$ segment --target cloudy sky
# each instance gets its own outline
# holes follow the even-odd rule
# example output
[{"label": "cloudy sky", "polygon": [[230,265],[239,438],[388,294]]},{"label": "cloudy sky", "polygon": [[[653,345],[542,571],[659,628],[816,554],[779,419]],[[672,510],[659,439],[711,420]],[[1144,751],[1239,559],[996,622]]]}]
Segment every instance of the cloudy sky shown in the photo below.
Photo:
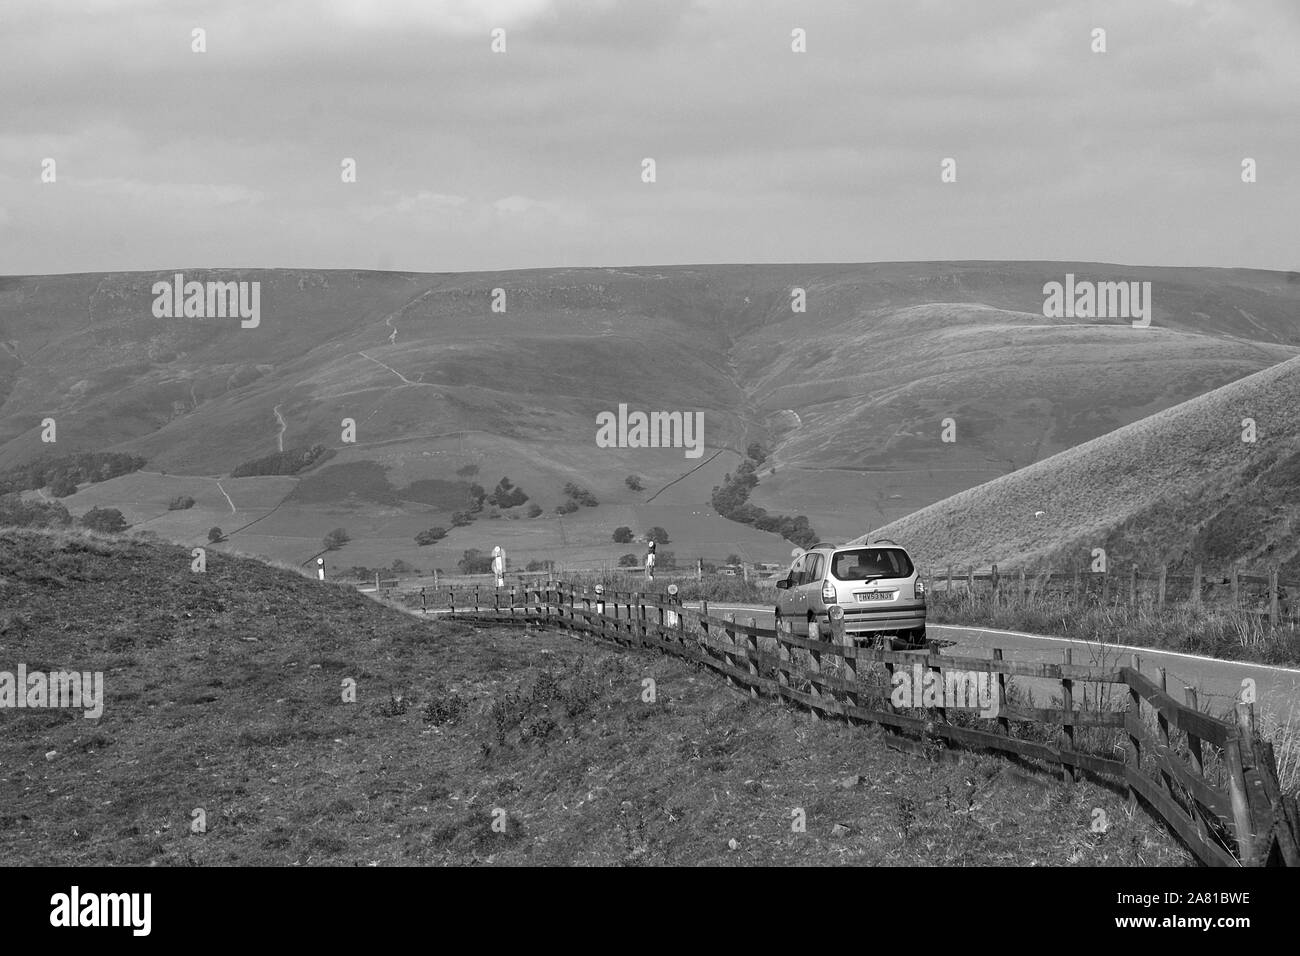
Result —
[{"label": "cloudy sky", "polygon": [[[208,267],[382,268],[428,272],[582,265],[956,259],[1065,259],[1147,264],[1300,268],[1300,3],[1291,0],[508,0],[0,0],[0,274]],[[1258,162],[1258,183],[1240,181],[1245,156]],[[939,181],[944,157],[957,160],[957,182]],[[357,182],[340,181],[344,157],[357,160]],[[793,29],[806,30],[807,53],[791,52]],[[506,53],[491,52],[492,29],[505,29]],[[191,52],[193,29],[206,30],[206,53]],[[55,159],[57,182],[40,182],[44,159]],[[657,182],[641,182],[645,157],[656,160]],[[1106,54],[1091,52],[1096,27],[1106,29]]]}]

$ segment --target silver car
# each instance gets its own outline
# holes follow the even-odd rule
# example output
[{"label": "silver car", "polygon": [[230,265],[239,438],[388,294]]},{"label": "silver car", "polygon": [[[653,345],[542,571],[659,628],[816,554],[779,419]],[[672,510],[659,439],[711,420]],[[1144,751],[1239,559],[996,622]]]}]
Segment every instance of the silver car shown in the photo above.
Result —
[{"label": "silver car", "polygon": [[906,550],[900,546],[878,544],[837,546],[820,544],[797,556],[784,578],[777,581],[778,597],[775,611],[778,631],[789,621],[795,634],[802,635],[808,623],[816,622],[822,634],[829,634],[831,608],[837,606],[843,610],[846,637],[852,640],[875,639],[885,647],[923,647],[926,643],[926,606],[924,585]]}]

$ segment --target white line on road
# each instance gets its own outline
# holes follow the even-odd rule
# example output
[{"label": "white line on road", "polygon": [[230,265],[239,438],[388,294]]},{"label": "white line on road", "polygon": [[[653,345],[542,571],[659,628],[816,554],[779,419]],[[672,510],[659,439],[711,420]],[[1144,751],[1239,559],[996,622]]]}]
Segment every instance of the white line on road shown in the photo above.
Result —
[{"label": "white line on road", "polygon": [[1003,630],[991,629],[969,625],[946,625],[929,623],[926,627],[962,630],[1021,637],[1039,640],[1063,642],[1091,647],[1143,652],[1150,654],[1174,657],[1196,661],[1262,669],[1287,673],[1300,674],[1300,669],[1284,667],[1279,665],[1267,665],[1167,650],[1156,647],[1119,644]]}]

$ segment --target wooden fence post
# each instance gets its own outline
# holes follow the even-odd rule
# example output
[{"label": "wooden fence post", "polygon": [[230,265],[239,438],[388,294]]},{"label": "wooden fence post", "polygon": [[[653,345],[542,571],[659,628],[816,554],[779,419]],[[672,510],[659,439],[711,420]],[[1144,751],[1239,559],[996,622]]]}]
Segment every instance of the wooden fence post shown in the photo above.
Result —
[{"label": "wooden fence post", "polygon": [[[755,680],[750,687],[750,698],[758,698],[760,693],[757,681],[760,676],[758,664],[756,659],[759,651],[757,635],[752,631],[748,631],[745,637],[745,644],[747,655],[748,671]],[[751,615],[745,622],[750,628],[756,628],[756,619]]]},{"label": "wooden fence post", "polygon": [[[1164,766],[1164,758],[1167,758],[1171,750],[1170,745],[1169,719],[1157,709],[1157,716],[1159,743],[1163,749],[1160,764],[1160,779],[1165,792],[1170,794],[1173,790],[1173,779]],[[1167,695],[1168,691],[1166,669],[1162,667],[1157,668],[1158,685],[1162,693]]]},{"label": "wooden fence post", "polygon": [[[1062,678],[1061,682],[1062,690],[1062,706],[1068,719],[1073,721],[1073,679]],[[1071,722],[1063,725],[1064,735],[1068,750],[1073,754],[1076,750],[1075,725]],[[1078,779],[1076,768],[1071,764],[1063,762],[1064,781],[1070,785]],[[1067,667],[1072,666],[1072,649],[1067,647],[1063,651],[1063,664]]]},{"label": "wooden fence post", "polygon": [[974,598],[974,566],[971,564],[968,568],[967,579],[968,592],[973,602]]},{"label": "wooden fence post", "polygon": [[1100,573],[1102,578],[1101,599],[1101,605],[1104,607],[1109,605],[1109,570],[1104,570]]},{"label": "wooden fence post", "polygon": [[[727,612],[723,616],[728,625],[725,629],[725,641],[728,646],[724,652],[724,661],[734,669],[737,665],[732,649],[736,642],[736,633],[734,629],[735,612]],[[730,673],[726,673],[725,680],[727,686],[732,687],[736,686],[736,682]]]},{"label": "wooden fence post", "polygon": [[[1000,731],[1005,735],[1010,735],[1010,720],[1005,716],[1006,704],[1006,676],[1005,672],[997,671],[997,682],[998,714],[997,720]],[[993,660],[999,662],[1003,661],[1003,650],[996,647],[992,649]]]},{"label": "wooden fence post", "polygon": [[1073,584],[1068,604],[1075,606],[1081,606],[1083,602],[1080,593],[1081,573],[1076,565],[1073,577]]},{"label": "wooden fence post", "polygon": [[1270,570],[1269,581],[1270,602],[1269,607],[1269,619],[1271,627],[1277,627],[1279,619],[1279,573],[1278,566],[1274,565]]},{"label": "wooden fence post", "polygon": [[[1141,757],[1141,741],[1134,728],[1129,730],[1128,772],[1136,775],[1140,773]],[[1142,718],[1141,709],[1141,696],[1135,688],[1129,687],[1129,718],[1136,723],[1140,723]],[[1130,782],[1128,786],[1128,796],[1130,807],[1136,807],[1138,795],[1136,790]],[[1131,666],[1134,671],[1140,674],[1140,658],[1135,651],[1131,656]]]},{"label": "wooden fence post", "polygon": [[[1191,758],[1195,775],[1199,778],[1204,779],[1203,741],[1199,736],[1189,731],[1186,734],[1189,754]],[[1197,689],[1193,687],[1184,687],[1184,694],[1186,705],[1199,712]],[[1201,813],[1192,812],[1198,835],[1203,842],[1207,839],[1207,828]]]},{"label": "wooden fence post", "polygon": [[1160,568],[1157,603],[1159,608],[1163,610],[1166,604],[1167,566],[1163,563]]},{"label": "wooden fence post", "polygon": [[1193,578],[1190,599],[1192,605],[1199,607],[1201,603],[1201,597],[1203,574],[1202,564],[1197,563],[1194,568]]},{"label": "wooden fence post", "polygon": [[991,564],[991,580],[993,596],[993,603],[996,607],[1000,602],[1000,578],[997,563]]},{"label": "wooden fence post", "polygon": [[1135,562],[1131,567],[1129,579],[1128,596],[1128,606],[1131,608],[1136,608],[1137,596],[1137,587],[1138,567]]},{"label": "wooden fence post", "polygon": [[1026,577],[1024,568],[1020,567],[1018,574],[1017,597],[1017,605],[1022,606],[1026,603]]},{"label": "wooden fence post", "polygon": [[1246,792],[1246,784],[1238,730],[1232,729],[1228,733],[1224,749],[1224,754],[1228,769],[1228,786],[1240,861],[1243,866],[1252,866],[1255,861],[1254,837]]},{"label": "wooden fence post", "polygon": [[1234,563],[1231,568],[1230,581],[1232,599],[1234,610],[1240,607],[1240,591],[1239,570],[1238,566]]},{"label": "wooden fence post", "polygon": [[[831,641],[834,646],[840,649],[840,657],[844,679],[856,685],[857,679],[856,659],[843,653],[846,648],[854,646],[852,641],[846,636],[844,616],[831,616]],[[846,691],[845,695],[848,705],[852,707],[858,706],[859,700],[857,693],[853,691]],[[846,720],[851,726],[855,721],[851,714],[846,714]]]},{"label": "wooden fence post", "polygon": [[946,592],[948,596],[951,596],[953,585],[952,564],[947,564],[947,575]]}]

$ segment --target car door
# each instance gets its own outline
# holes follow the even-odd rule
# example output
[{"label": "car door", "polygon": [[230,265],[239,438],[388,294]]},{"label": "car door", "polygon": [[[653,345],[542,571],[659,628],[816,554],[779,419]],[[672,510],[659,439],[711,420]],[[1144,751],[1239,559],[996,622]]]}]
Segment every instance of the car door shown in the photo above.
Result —
[{"label": "car door", "polygon": [[824,568],[824,556],[819,553],[812,553],[805,556],[805,563],[801,583],[798,589],[799,593],[799,611],[800,615],[806,615],[809,609],[819,607],[821,585]]},{"label": "car door", "polygon": [[802,580],[805,557],[800,555],[792,564],[786,576],[790,583],[790,587],[778,590],[778,606],[783,616],[788,618],[796,615],[798,591]]}]

